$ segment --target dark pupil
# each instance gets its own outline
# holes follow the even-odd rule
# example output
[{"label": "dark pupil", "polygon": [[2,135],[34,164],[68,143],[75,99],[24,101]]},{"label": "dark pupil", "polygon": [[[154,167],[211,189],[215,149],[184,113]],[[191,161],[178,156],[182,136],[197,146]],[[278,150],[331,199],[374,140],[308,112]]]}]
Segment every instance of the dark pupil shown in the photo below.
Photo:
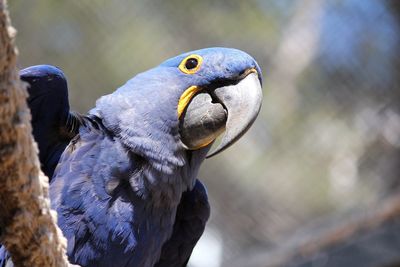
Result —
[{"label": "dark pupil", "polygon": [[185,64],[186,69],[190,70],[191,69],[195,68],[196,67],[198,63],[197,59],[193,58],[191,58],[187,60]]}]

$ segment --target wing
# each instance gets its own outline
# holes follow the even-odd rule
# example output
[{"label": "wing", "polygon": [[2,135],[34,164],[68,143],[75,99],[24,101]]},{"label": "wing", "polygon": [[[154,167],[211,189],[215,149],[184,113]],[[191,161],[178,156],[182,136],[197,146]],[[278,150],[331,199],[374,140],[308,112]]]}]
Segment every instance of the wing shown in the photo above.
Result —
[{"label": "wing", "polygon": [[163,246],[161,256],[159,261],[154,267],[182,267],[186,266],[193,249],[199,239],[203,233],[205,228],[205,225],[210,215],[210,207],[208,202],[207,191],[203,184],[198,179],[193,189],[182,194],[182,198],[177,210],[177,213],[172,236]]},{"label": "wing", "polygon": [[142,218],[139,197],[133,194],[127,176],[137,170],[139,164],[125,149],[120,143],[115,141],[99,123],[89,118],[84,118],[85,122],[80,128],[79,133],[70,143],[64,152],[56,169],[50,188],[50,195],[52,207],[58,212],[58,224],[68,241],[67,252],[70,262],[88,267],[123,266],[148,266],[146,265],[128,265],[134,255],[132,251],[138,252],[143,244],[139,244],[136,235],[132,229],[132,225],[136,223],[136,218]]},{"label": "wing", "polygon": [[39,65],[20,70],[20,78],[29,84],[28,89],[29,96],[28,103],[32,116],[33,135],[39,147],[39,156],[43,172],[51,179],[55,168],[63,151],[70,141],[77,133],[81,121],[79,115],[70,112],[68,97],[68,90],[66,78],[61,70],[53,66],[47,65]]}]

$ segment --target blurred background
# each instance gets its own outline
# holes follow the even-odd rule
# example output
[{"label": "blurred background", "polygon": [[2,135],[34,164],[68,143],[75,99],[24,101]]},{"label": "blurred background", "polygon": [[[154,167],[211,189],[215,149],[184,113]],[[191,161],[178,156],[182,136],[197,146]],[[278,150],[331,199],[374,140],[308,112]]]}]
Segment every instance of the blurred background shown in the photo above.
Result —
[{"label": "blurred background", "polygon": [[268,262],[268,252],[276,250],[290,242],[299,230],[316,222],[340,218],[361,210],[367,210],[399,189],[400,159],[400,59],[400,2],[395,0],[319,0],[291,1],[287,0],[165,1],[159,0],[143,1],[94,1],[10,0],[9,5],[12,21],[18,31],[17,42],[20,51],[19,68],[40,64],[52,64],[62,68],[68,78],[72,108],[81,112],[88,111],[100,96],[112,92],[136,74],[155,66],[168,58],[187,51],[212,46],[234,47],[245,51],[254,56],[263,70],[264,88],[264,100],[261,112],[250,132],[228,151],[204,163],[199,177],[208,187],[212,210],[211,220],[190,262],[190,267],[244,266],[253,259],[263,257]]}]

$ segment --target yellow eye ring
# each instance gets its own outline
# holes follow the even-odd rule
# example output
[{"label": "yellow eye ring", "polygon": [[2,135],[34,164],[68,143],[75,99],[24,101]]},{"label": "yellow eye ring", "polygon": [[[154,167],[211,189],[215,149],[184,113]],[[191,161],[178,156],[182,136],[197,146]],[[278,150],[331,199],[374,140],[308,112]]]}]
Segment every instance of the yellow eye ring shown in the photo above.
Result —
[{"label": "yellow eye ring", "polygon": [[178,68],[179,68],[179,70],[186,74],[193,74],[197,72],[200,68],[201,64],[202,66],[203,59],[201,56],[194,54],[187,56],[180,64]]}]

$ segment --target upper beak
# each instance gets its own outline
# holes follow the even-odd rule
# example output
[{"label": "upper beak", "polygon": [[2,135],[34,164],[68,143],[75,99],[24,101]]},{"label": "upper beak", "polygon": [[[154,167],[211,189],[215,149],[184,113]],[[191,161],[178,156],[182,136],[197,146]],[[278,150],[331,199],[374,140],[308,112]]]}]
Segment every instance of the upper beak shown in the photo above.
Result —
[{"label": "upper beak", "polygon": [[262,101],[262,93],[261,84],[257,73],[251,73],[237,84],[223,87],[215,89],[214,94],[223,105],[227,111],[227,116],[226,129],[221,142],[217,148],[206,156],[207,158],[211,157],[221,152],[230,146],[246,133],[255,120],[260,110]]},{"label": "upper beak", "polygon": [[180,129],[183,143],[190,149],[198,149],[211,143],[220,134],[225,130],[222,140],[218,147],[207,155],[207,159],[223,151],[237,141],[250,127],[255,120],[261,108],[262,96],[262,92],[260,80],[257,73],[254,69],[250,69],[246,74],[247,75],[236,84],[220,87],[213,90],[210,94],[205,92],[194,95],[185,112],[182,120]]}]

